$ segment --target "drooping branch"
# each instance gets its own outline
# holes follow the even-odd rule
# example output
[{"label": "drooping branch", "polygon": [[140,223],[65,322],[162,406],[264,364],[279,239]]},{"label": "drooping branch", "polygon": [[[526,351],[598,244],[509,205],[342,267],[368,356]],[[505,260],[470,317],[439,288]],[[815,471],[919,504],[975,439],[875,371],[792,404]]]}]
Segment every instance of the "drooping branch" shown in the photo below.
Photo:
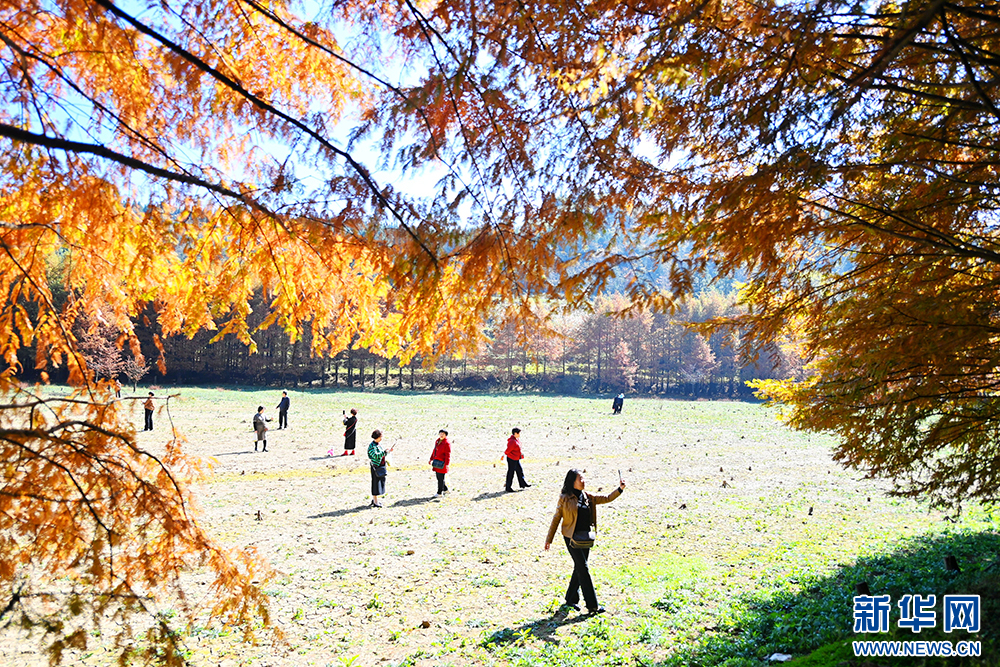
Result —
[{"label": "drooping branch", "polygon": [[262,211],[272,216],[277,216],[254,199],[229,188],[189,174],[174,171],[153,165],[133,157],[112,150],[100,145],[84,143],[32,132],[0,121],[0,135],[17,142],[30,144],[71,153],[92,155],[114,162],[131,169],[174,182],[195,186],[240,202],[251,208]]},{"label": "drooping branch", "polygon": [[259,96],[249,91],[241,84],[156,30],[142,22],[120,8],[109,0],[92,0],[113,15],[124,21],[143,34],[148,36],[198,69],[262,110],[284,121],[307,135],[333,154],[343,158],[361,179],[380,203],[406,232],[419,246],[434,267],[438,267],[438,259],[397,208],[384,194],[368,170],[348,152],[340,149],[305,123],[282,111]]}]

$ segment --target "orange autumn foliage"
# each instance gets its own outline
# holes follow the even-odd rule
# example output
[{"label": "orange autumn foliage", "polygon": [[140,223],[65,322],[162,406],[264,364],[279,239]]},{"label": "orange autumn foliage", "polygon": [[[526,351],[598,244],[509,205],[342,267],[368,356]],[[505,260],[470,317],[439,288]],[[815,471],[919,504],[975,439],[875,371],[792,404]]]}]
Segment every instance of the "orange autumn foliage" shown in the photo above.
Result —
[{"label": "orange autumn foliage", "polygon": [[[191,488],[204,471],[184,453],[183,437],[173,432],[160,455],[137,443],[127,409],[85,363],[73,326],[83,320],[120,332],[118,343],[139,351],[133,323],[152,305],[162,336],[189,335],[206,328],[253,344],[247,320],[251,296],[264,290],[272,313],[263,326],[279,326],[294,337],[310,326],[315,354],[336,352],[354,340],[392,356],[438,345],[438,333],[460,345],[473,345],[481,334],[471,323],[479,296],[470,297],[452,269],[424,248],[416,230],[388,229],[366,204],[374,195],[361,171],[352,182],[330,174],[324,202],[310,199],[290,165],[269,154],[299,134],[315,139],[336,123],[346,102],[365,104],[366,94],[349,67],[288,33],[270,14],[288,8],[255,8],[240,2],[151,6],[140,21],[110,3],[0,3],[1,60],[8,82],[0,109],[3,173],[0,177],[0,289],[6,295],[0,317],[0,395],[0,461],[4,467],[0,503],[0,623],[26,629],[43,641],[54,663],[69,649],[85,650],[92,627],[111,620],[120,629],[110,638],[122,655],[182,665],[184,648],[177,630],[201,614],[242,628],[247,639],[270,615],[260,586],[272,575],[253,551],[237,552],[219,546],[200,528]],[[37,369],[66,368],[74,393],[64,397],[22,386],[17,377],[30,346]],[[211,572],[214,595],[207,610],[187,602],[180,575],[199,565]],[[295,154],[295,170],[310,171],[344,156],[329,141]],[[305,27],[313,38],[335,43],[329,33],[314,25]],[[183,612],[176,622],[162,615],[166,604]]]},{"label": "orange autumn foliage", "polygon": [[[402,97],[383,95],[392,113],[372,114],[368,131],[387,134],[412,169],[443,156],[495,189],[482,215],[516,223],[517,234],[540,242],[524,270],[529,277],[538,266],[549,266],[553,282],[536,288],[585,304],[614,275],[629,274],[632,305],[669,308],[661,288],[674,298],[689,293],[704,271],[741,280],[747,314],[706,324],[704,330],[732,329],[747,353],[776,348],[791,334],[811,362],[808,380],[760,383],[761,393],[783,404],[792,426],[838,434],[835,456],[843,464],[895,482],[894,493],[925,496],[942,505],[1000,498],[1000,392],[997,384],[1000,283],[1000,88],[996,86],[1000,28],[996,7],[974,2],[745,2],[741,0],[525,1],[481,4],[444,0],[426,8],[406,1],[409,20],[397,33],[421,47],[429,72]],[[456,100],[433,115],[435,143],[411,138],[427,120],[412,110],[415,100],[430,105],[437,95]],[[609,247],[573,254],[597,230],[612,233]],[[663,285],[642,279],[642,266],[659,262],[669,275]]]}]

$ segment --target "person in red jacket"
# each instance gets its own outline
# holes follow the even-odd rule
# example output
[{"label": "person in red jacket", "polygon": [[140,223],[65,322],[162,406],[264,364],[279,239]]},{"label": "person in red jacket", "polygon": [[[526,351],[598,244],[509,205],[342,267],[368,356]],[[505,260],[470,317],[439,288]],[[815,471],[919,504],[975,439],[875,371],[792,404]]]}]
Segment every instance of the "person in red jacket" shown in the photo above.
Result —
[{"label": "person in red jacket", "polygon": [[513,492],[512,484],[515,473],[517,476],[520,488],[527,488],[531,486],[525,479],[520,461],[524,458],[520,448],[520,429],[516,427],[512,429],[512,434],[508,440],[505,455],[507,461],[508,467],[506,478],[505,492]]},{"label": "person in red jacket", "polygon": [[447,438],[448,432],[442,429],[435,443],[429,462],[433,469],[437,478],[438,490],[434,497],[441,497],[446,494],[448,490],[445,480],[445,476],[448,471],[451,447]]}]

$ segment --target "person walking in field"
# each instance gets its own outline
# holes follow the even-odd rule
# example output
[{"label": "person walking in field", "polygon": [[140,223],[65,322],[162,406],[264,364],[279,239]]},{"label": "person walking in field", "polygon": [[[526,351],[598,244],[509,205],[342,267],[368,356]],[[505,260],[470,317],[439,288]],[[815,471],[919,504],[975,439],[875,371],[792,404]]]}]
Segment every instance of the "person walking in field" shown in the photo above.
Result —
[{"label": "person walking in field", "polygon": [[256,434],[255,449],[257,453],[259,444],[263,442],[263,452],[267,452],[266,432],[269,431],[265,423],[271,419],[266,418],[263,412],[265,407],[259,406],[256,413],[253,418],[253,427]]},{"label": "person walking in field", "polygon": [[531,486],[525,479],[521,463],[524,458],[520,446],[520,436],[521,430],[516,427],[512,429],[512,433],[508,440],[506,450],[504,455],[507,461],[508,466],[505,487],[505,492],[513,492],[512,483],[516,473],[520,489],[527,488]]},{"label": "person walking in field", "polygon": [[387,458],[393,447],[386,451],[381,446],[382,434],[379,429],[372,432],[372,441],[368,448],[368,454],[371,476],[372,507],[379,508],[383,507],[378,498],[385,494],[385,488],[387,473]]},{"label": "person walking in field", "polygon": [[144,427],[143,431],[153,431],[153,423],[154,401],[153,402],[154,393],[150,391],[147,398],[143,403],[144,411]]},{"label": "person walking in field", "polygon": [[544,549],[549,550],[557,529],[562,523],[562,532],[566,546],[573,561],[574,567],[565,598],[565,605],[578,611],[581,591],[589,614],[604,613],[604,608],[599,605],[589,570],[588,561],[589,552],[594,543],[597,525],[596,506],[616,500],[626,488],[621,478],[619,488],[605,496],[586,494],[584,476],[578,469],[571,469],[567,473],[545,541]]},{"label": "person walking in field", "polygon": [[445,480],[445,476],[448,471],[450,460],[451,447],[448,438],[448,431],[441,429],[435,442],[429,462],[433,469],[437,480],[437,492],[434,496],[439,498],[445,495],[448,490]]},{"label": "person walking in field", "polygon": [[344,437],[345,439],[343,456],[354,455],[356,446],[357,409],[350,409],[350,417],[344,414],[343,423],[345,428]]},{"label": "person walking in field", "polygon": [[279,404],[276,406],[278,410],[278,430],[288,427],[288,413],[290,405],[290,400],[288,396],[287,391],[283,391]]}]

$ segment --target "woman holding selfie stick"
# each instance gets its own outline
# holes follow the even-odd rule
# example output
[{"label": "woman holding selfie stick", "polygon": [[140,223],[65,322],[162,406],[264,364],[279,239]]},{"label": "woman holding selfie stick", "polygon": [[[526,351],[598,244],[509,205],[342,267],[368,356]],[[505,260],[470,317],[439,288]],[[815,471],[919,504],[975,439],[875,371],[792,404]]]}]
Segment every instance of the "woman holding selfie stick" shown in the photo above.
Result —
[{"label": "woman holding selfie stick", "polygon": [[357,410],[352,407],[349,418],[342,410],[345,431],[344,436],[345,440],[343,456],[355,455],[356,440]]},{"label": "woman holding selfie stick", "polygon": [[565,598],[565,606],[578,611],[581,590],[589,614],[598,614],[606,611],[598,603],[587,561],[596,536],[596,506],[616,500],[624,490],[626,484],[620,479],[620,487],[607,496],[591,495],[585,492],[585,480],[582,472],[572,468],[566,475],[560,497],[543,548],[548,551],[557,529],[562,522],[562,533],[574,566]]}]

